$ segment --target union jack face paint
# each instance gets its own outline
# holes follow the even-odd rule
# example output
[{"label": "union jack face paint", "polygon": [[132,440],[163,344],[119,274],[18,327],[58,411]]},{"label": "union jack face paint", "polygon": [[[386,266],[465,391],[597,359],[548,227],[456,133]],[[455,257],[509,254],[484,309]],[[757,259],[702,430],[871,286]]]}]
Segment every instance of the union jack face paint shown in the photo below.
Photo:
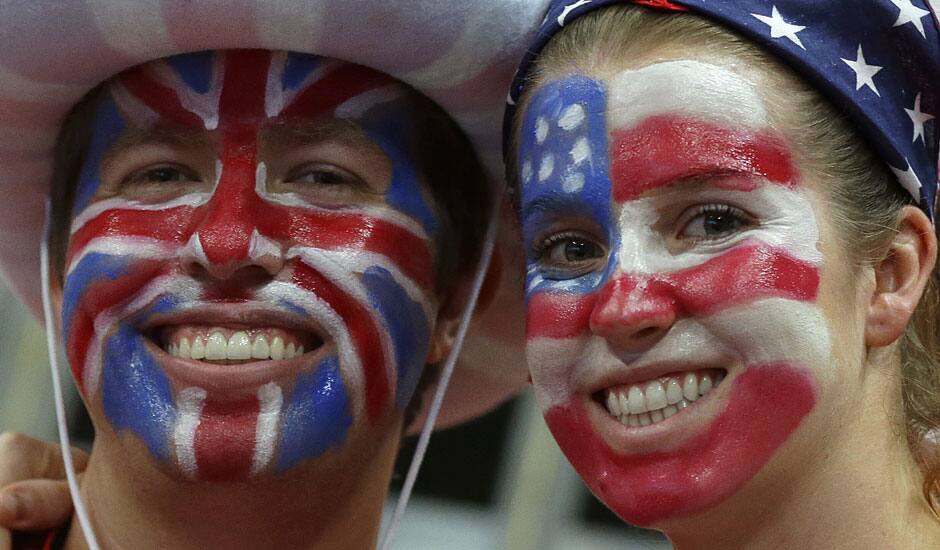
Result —
[{"label": "union jack face paint", "polygon": [[785,140],[772,126],[757,84],[729,69],[691,59],[660,62],[601,79],[577,74],[549,81],[533,93],[521,124],[517,170],[521,188],[521,215],[527,255],[527,356],[533,382],[545,419],[563,451],[596,495],[627,522],[650,527],[715,506],[740,489],[761,470],[815,406],[818,382],[830,357],[829,327],[817,301],[820,285],[820,232],[813,206]]},{"label": "union jack face paint", "polygon": [[427,356],[436,303],[433,287],[438,216],[417,171],[413,123],[403,84],[363,67],[298,53],[244,50],[189,54],[142,65],[116,77],[108,86],[92,121],[91,141],[76,189],[64,287],[63,322],[70,364],[88,403],[99,407],[112,430],[139,439],[159,462],[193,479],[230,480],[283,471],[344,445],[350,430],[404,408],[412,396]]}]

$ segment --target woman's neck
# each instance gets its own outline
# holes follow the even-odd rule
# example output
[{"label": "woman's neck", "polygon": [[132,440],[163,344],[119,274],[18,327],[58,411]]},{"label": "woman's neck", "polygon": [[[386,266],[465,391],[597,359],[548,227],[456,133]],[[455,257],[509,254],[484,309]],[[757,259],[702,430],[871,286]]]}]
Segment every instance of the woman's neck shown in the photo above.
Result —
[{"label": "woman's neck", "polygon": [[[374,547],[378,534],[383,506],[398,444],[396,436],[382,442],[372,439],[370,449],[348,449],[324,456],[277,478],[234,483],[193,482],[172,479],[148,467],[138,468],[108,459],[107,452],[93,453],[82,483],[83,498],[89,511],[98,541],[103,549],[123,549],[172,548],[180,550],[214,548],[267,549],[272,548],[320,548],[357,550]],[[69,550],[87,548],[78,523],[74,520],[65,546]]]}]

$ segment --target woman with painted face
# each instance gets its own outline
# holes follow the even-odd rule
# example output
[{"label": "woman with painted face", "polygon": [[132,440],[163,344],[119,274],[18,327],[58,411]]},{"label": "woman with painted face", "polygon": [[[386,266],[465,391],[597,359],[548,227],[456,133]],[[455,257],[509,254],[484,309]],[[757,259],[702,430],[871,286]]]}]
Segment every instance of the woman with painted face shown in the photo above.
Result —
[{"label": "woman with painted face", "polygon": [[[436,370],[453,345],[456,325],[470,320],[462,306],[482,283],[481,252],[487,219],[495,208],[490,177],[498,160],[500,98],[511,71],[503,50],[519,41],[516,27],[535,20],[536,5],[510,25],[483,25],[493,16],[490,5],[455,16],[433,3],[441,28],[389,29],[383,51],[361,47],[374,34],[355,27],[361,12],[322,5],[322,48],[356,62],[312,55],[310,25],[295,25],[298,14],[282,5],[234,1],[228,18],[169,2],[159,14],[135,4],[114,18],[105,10],[48,3],[48,9],[76,10],[54,18],[61,26],[90,17],[111,34],[63,33],[68,60],[47,53],[35,39],[53,19],[32,18],[43,10],[10,10],[0,31],[7,38],[0,54],[0,105],[0,131],[0,190],[50,188],[48,284],[50,349],[55,349],[57,319],[68,362],[96,431],[71,529],[43,534],[37,543],[46,547],[93,548],[95,536],[104,548],[363,548],[374,546],[398,444]],[[40,298],[39,249],[44,192],[34,192],[3,208],[0,260],[5,277],[35,311]],[[443,411],[449,423],[478,413],[521,388],[526,378],[511,354],[489,371],[460,364],[456,407]],[[406,22],[412,4],[387,8]],[[233,45],[245,48],[295,47],[299,51],[213,48]],[[175,32],[141,36],[140,27]],[[449,74],[430,69],[438,65],[461,68]],[[28,540],[14,538],[14,547],[28,547]],[[452,50],[438,47],[457,38]]]},{"label": "woman with painted face", "polygon": [[938,548],[940,381],[934,212],[938,153],[937,111],[940,106],[940,44],[935,12],[920,1],[650,1],[558,2],[551,9],[512,90],[508,121],[511,176],[516,183],[527,265],[527,356],[537,397],[556,441],[594,494],[626,522],[663,531],[678,548]]}]

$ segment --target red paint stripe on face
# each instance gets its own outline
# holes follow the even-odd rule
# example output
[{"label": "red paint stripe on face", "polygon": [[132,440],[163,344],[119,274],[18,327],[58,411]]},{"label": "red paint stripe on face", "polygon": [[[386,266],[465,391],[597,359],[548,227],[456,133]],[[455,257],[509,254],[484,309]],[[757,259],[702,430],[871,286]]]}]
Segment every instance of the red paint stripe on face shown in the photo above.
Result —
[{"label": "red paint stripe on face", "polygon": [[567,338],[586,334],[589,330],[607,332],[667,316],[674,320],[691,316],[705,316],[762,298],[779,297],[803,301],[816,300],[819,284],[819,273],[815,266],[794,258],[784,250],[759,242],[748,242],[694,267],[675,272],[651,275],[622,274],[609,280],[599,292],[583,295],[542,292],[531,297],[528,304],[527,337]]},{"label": "red paint stripe on face", "polygon": [[119,78],[120,83],[134,96],[161,117],[174,123],[193,128],[202,129],[205,125],[202,119],[197,115],[183,107],[177,94],[173,89],[162,84],[148,75],[146,67],[138,67],[123,73]]},{"label": "red paint stripe on face", "polygon": [[[245,245],[238,243],[249,242],[252,229],[257,228],[261,234],[282,243],[294,244],[327,250],[347,249],[368,251],[386,256],[420,287],[426,290],[433,286],[433,260],[430,243],[398,225],[374,217],[351,213],[312,212],[265,203],[255,193],[246,190],[225,201],[217,201],[211,206],[217,210],[208,214],[211,218],[199,227],[201,241],[208,258],[237,258]],[[178,244],[185,244],[196,229],[194,225],[199,219],[199,211],[191,207],[176,207],[158,211],[121,209],[108,210],[85,224],[71,237],[67,265],[95,238],[111,236],[146,237]],[[238,217],[226,219],[223,211]]]},{"label": "red paint stripe on face", "polygon": [[595,495],[625,521],[638,526],[656,526],[669,519],[702,511],[718,504],[739,490],[756,475],[786,441],[815,405],[815,381],[807,370],[783,363],[749,366],[735,379],[727,405],[707,431],[674,451],[633,456],[621,455],[612,450],[596,432],[582,403],[552,408],[545,413],[546,422],[564,453]]},{"label": "red paint stripe on face", "polygon": [[584,334],[589,328],[590,318],[597,302],[597,293],[581,294],[546,291],[534,294],[529,299],[526,310],[526,338],[570,338]]},{"label": "red paint stripe on face", "polygon": [[290,118],[297,117],[310,118],[325,113],[331,113],[340,105],[351,98],[368,91],[393,82],[390,78],[380,73],[362,66],[348,64],[339,67],[326,75],[321,79],[301,91],[291,104],[282,111],[279,118]]},{"label": "red paint stripe on face", "polygon": [[256,431],[260,404],[256,397],[236,402],[217,403],[212,401],[211,397],[205,402],[194,437],[194,448],[199,479],[217,481],[232,481],[246,479],[249,474],[256,443]]},{"label": "red paint stripe on face", "polygon": [[376,420],[382,413],[389,399],[390,386],[385,366],[384,350],[374,315],[355,299],[317,272],[302,262],[294,262],[293,282],[326,302],[344,321],[362,365],[365,388],[366,413],[370,420]]},{"label": "red paint stripe on face", "polygon": [[82,294],[81,300],[77,306],[70,321],[70,330],[67,339],[66,349],[71,369],[80,391],[84,392],[84,374],[88,351],[95,333],[94,321],[104,311],[128,301],[134,297],[143,285],[164,273],[164,268],[159,261],[143,261],[136,264],[128,274],[116,280],[108,280],[104,278]]},{"label": "red paint stripe on face", "polygon": [[796,185],[797,177],[790,153],[782,138],[771,132],[758,132],[725,128],[716,124],[686,117],[672,115],[652,116],[630,130],[612,130],[611,135],[611,171],[614,199],[619,202],[633,200],[650,190],[671,185],[685,178],[708,174],[751,175],[791,188]]}]

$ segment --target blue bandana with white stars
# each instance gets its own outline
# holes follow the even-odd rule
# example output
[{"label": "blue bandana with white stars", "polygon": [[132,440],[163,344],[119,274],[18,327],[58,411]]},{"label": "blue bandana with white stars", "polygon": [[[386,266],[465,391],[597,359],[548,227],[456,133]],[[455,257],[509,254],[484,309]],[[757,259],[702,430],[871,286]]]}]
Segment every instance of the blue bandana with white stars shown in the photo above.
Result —
[{"label": "blue bandana with white stars", "polygon": [[529,69],[545,45],[559,29],[585,14],[602,7],[625,3],[641,4],[666,10],[695,12],[711,18],[764,46],[804,77],[847,113],[903,186],[933,220],[934,216],[940,157],[936,116],[940,110],[940,24],[937,17],[939,0],[553,0],[533,43],[523,59],[510,90],[504,127],[504,146],[508,146],[517,100],[521,97]]}]

